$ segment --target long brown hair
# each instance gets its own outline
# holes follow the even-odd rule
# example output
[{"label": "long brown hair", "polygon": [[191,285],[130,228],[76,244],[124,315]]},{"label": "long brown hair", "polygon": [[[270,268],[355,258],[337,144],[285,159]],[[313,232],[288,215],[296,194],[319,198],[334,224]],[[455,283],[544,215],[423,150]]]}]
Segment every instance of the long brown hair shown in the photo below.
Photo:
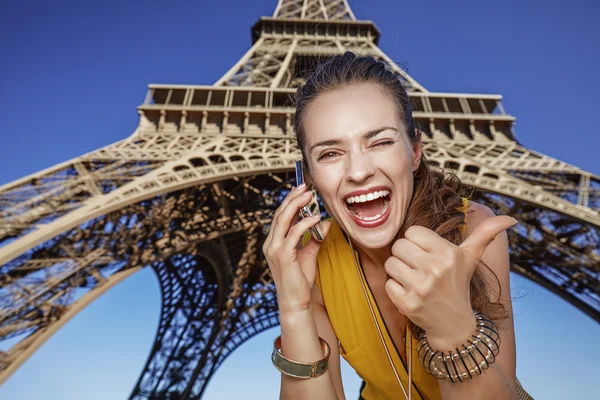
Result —
[{"label": "long brown hair", "polygon": [[[421,140],[421,134],[415,127],[410,99],[399,77],[387,68],[387,65],[370,57],[359,57],[349,51],[342,55],[336,56],[317,66],[307,78],[305,84],[298,88],[295,99],[296,111],[294,125],[298,144],[306,163],[307,159],[304,149],[305,134],[303,120],[308,106],[320,94],[356,83],[375,83],[384,89],[395,101],[401,118],[407,129],[407,134],[413,145]],[[463,198],[468,196],[468,192],[456,175],[431,168],[423,153],[420,165],[414,175],[414,190],[405,221],[401,229],[401,235],[412,225],[424,226],[434,231],[449,241],[457,245],[461,243],[463,239],[461,228],[465,223],[465,215],[462,210]],[[495,320],[505,317],[506,311],[499,301],[500,293],[496,302],[490,300],[488,284],[481,273],[481,267],[490,268],[480,261],[470,282],[471,307]],[[421,328],[411,323],[413,334],[418,335],[422,332]]]}]

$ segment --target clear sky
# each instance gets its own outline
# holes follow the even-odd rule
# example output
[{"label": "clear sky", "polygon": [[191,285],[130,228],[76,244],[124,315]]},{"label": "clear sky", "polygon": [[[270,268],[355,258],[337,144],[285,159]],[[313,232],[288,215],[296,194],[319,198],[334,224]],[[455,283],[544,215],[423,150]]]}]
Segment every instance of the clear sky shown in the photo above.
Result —
[{"label": "clear sky", "polygon": [[[227,71],[250,46],[250,27],[260,16],[273,14],[277,0],[183,1],[158,2],[108,0],[101,2],[31,0],[4,4],[0,13],[0,121],[0,185],[129,136],[137,124],[136,106],[143,101],[148,83],[211,84]],[[600,175],[600,136],[596,132],[600,65],[598,16],[600,8],[597,2],[577,0],[571,2],[506,0],[501,2],[459,1],[348,0],[357,18],[373,20],[382,31],[381,48],[393,59],[407,67],[409,73],[430,91],[503,94],[506,111],[517,117],[516,134],[523,145]],[[0,399],[124,399],[128,396],[147,357],[157,327],[160,298],[158,284],[151,270],[146,269],[124,282],[90,305],[55,335],[0,388]],[[561,299],[516,275],[512,280],[516,320],[518,376],[535,399],[591,398],[597,394],[596,360],[600,354],[600,326]],[[206,392],[205,399],[277,399],[279,379],[269,360],[271,344],[279,329],[273,329],[254,338],[231,355],[214,377]],[[343,375],[349,400],[357,397],[359,381],[348,367]]]}]

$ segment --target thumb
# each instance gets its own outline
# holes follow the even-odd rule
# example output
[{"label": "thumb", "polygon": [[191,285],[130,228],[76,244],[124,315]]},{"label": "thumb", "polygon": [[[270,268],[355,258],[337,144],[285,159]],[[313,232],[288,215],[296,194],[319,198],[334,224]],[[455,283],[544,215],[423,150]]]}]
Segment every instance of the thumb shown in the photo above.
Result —
[{"label": "thumb", "polygon": [[517,224],[517,220],[511,217],[503,215],[504,216],[495,216],[487,219],[480,223],[462,243],[459,247],[467,251],[474,259],[479,260],[485,250],[498,234],[507,229]]}]

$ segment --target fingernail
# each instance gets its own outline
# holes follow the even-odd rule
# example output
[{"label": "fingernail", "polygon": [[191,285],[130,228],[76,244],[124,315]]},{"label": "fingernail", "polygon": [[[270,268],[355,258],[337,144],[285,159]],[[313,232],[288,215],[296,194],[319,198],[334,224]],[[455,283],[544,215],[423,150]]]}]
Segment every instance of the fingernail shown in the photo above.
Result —
[{"label": "fingernail", "polygon": [[304,193],[300,196],[302,196],[307,197],[312,196],[312,192],[308,191]]},{"label": "fingernail", "polygon": [[294,188],[294,190],[299,190],[303,189],[306,185],[307,184],[303,183],[299,185]]},{"label": "fingernail", "polygon": [[510,217],[512,218],[514,222],[512,226],[516,226],[514,225],[518,224],[518,220],[514,219],[516,218]]}]

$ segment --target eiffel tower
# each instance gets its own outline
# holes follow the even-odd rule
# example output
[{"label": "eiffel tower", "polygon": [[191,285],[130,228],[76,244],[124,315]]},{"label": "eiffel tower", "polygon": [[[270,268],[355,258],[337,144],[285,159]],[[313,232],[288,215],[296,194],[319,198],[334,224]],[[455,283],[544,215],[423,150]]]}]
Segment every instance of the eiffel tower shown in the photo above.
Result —
[{"label": "eiffel tower", "polygon": [[514,117],[504,112],[499,95],[431,93],[403,71],[377,47],[380,33],[372,22],[356,20],[346,0],[280,0],[272,17],[263,17],[252,27],[252,48],[213,86],[150,84],[144,103],[138,107],[139,123],[131,137],[0,187],[0,339],[17,343],[0,355],[0,383],[5,381],[44,342],[90,302],[144,267],[154,269],[163,295],[160,322],[150,354],[129,398],[136,399],[201,398],[211,377],[230,354],[252,336],[279,324],[274,284],[260,250],[273,212],[291,187],[294,161],[300,158],[292,128],[294,110],[289,98],[319,60],[350,50],[360,55],[369,55],[388,64],[406,86],[412,100],[414,116],[423,131],[424,149],[432,165],[455,170],[465,183],[479,190],[479,200],[498,213],[517,217],[520,228],[510,231],[512,270],[560,296],[600,322],[600,234],[600,177],[522,146],[513,135]]}]

